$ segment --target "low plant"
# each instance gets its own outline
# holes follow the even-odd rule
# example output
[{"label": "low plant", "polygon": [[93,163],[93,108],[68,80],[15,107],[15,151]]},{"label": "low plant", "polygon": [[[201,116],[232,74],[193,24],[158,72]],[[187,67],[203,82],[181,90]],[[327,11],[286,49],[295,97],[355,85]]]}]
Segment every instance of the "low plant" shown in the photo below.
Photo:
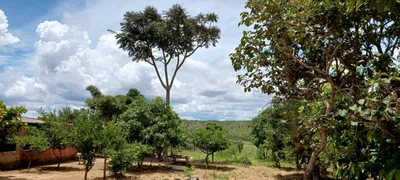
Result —
[{"label": "low plant", "polygon": [[247,157],[243,157],[240,159],[240,163],[245,166],[247,167],[253,164],[252,163]]},{"label": "low plant", "polygon": [[147,151],[147,147],[139,143],[134,143],[136,144],[126,144],[120,149],[112,152],[110,158],[111,158],[110,162],[112,175],[117,176],[121,176],[128,170],[132,167],[132,163],[141,160],[137,157],[142,153]]},{"label": "low plant", "polygon": [[185,176],[191,178],[193,176],[195,169],[193,166],[191,167],[184,167],[184,172]]}]

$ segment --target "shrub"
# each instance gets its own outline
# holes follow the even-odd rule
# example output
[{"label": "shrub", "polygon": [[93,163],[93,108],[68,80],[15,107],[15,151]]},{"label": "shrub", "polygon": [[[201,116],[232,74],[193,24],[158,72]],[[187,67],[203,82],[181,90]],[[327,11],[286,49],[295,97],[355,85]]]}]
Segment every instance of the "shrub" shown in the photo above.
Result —
[{"label": "shrub", "polygon": [[191,167],[184,167],[184,172],[185,176],[191,178],[193,176],[195,168],[193,166]]},{"label": "shrub", "polygon": [[242,164],[247,167],[253,164],[252,163],[247,157],[242,157],[240,160],[241,164]]},{"label": "shrub", "polygon": [[239,153],[241,153],[244,147],[244,145],[242,141],[236,141],[235,143],[235,147],[236,147]]},{"label": "shrub", "polygon": [[147,150],[147,147],[139,143],[134,143],[136,144],[125,144],[121,149],[112,152],[110,157],[111,157],[110,163],[111,167],[111,171],[114,176],[121,176],[128,170],[132,167],[132,163],[139,161],[138,155],[139,157],[139,155]]}]

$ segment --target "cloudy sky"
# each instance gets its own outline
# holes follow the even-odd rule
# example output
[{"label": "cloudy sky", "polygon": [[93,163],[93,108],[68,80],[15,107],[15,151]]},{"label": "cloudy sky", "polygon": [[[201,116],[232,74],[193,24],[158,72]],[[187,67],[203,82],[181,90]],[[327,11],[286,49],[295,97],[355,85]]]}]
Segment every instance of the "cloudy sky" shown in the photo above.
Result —
[{"label": "cloudy sky", "polygon": [[178,75],[171,93],[171,100],[174,110],[178,112],[181,118],[207,120],[211,119],[220,120],[248,120],[254,117],[261,109],[267,105],[269,98],[258,93],[244,93],[243,88],[235,83],[236,76],[229,59],[229,53],[237,46],[243,30],[237,26],[240,19],[240,12],[244,11],[245,0],[150,0],[146,1],[134,0],[43,0],[37,1],[24,0],[0,1],[0,98],[9,106],[24,106],[29,110],[26,116],[36,117],[36,111],[41,107],[47,109],[57,109],[67,106],[74,108],[84,107],[84,100],[91,96],[84,88],[89,85],[96,85],[104,94],[125,94],[129,88],[136,88],[149,98],[157,96],[164,97],[165,93],[151,67],[144,63],[134,63],[128,58],[127,53],[119,49],[113,34],[106,31],[108,29],[119,30],[123,15],[127,11],[142,11],[147,5],[151,5],[164,12],[174,4],[182,4],[192,16],[202,12],[216,12],[219,16],[218,26],[222,29],[222,35],[216,47],[208,49],[200,49],[184,64]]}]

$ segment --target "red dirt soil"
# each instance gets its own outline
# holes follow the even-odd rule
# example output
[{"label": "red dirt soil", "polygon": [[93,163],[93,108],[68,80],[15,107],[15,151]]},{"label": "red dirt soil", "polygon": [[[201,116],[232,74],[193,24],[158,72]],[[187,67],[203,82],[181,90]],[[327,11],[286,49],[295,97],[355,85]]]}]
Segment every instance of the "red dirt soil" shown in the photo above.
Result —
[{"label": "red dirt soil", "polygon": [[[301,179],[302,175],[298,171],[280,169],[263,166],[253,166],[247,167],[221,164],[217,164],[207,169],[203,165],[194,163],[195,170],[193,174],[201,180],[215,179],[244,180],[282,180]],[[55,168],[58,165],[50,165],[33,167],[28,173],[26,169],[6,171],[0,171],[0,180],[74,180],[83,179],[84,175],[84,165],[80,164],[76,161],[61,163],[60,169]],[[179,178],[183,180],[185,176],[183,171],[172,170],[171,166],[163,163],[153,162],[150,167],[150,163],[144,163],[142,169],[139,169],[135,166],[133,170],[126,173],[123,179],[144,180],[162,180],[167,179],[172,180]],[[101,158],[96,159],[94,167],[88,172],[88,179],[93,179],[98,180],[102,179],[103,173],[103,159]],[[109,170],[107,171],[108,179],[118,179],[111,176]]]}]

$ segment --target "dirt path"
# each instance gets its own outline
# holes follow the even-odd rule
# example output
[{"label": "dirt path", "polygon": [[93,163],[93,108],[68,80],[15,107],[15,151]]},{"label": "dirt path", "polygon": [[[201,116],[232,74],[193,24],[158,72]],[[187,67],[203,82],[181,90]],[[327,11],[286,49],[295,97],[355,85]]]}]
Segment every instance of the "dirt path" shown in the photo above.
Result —
[{"label": "dirt path", "polygon": [[[194,174],[202,180],[215,179],[228,180],[272,180],[276,179],[281,180],[297,179],[302,176],[295,171],[288,171],[262,166],[253,166],[247,167],[228,165],[215,165],[213,169],[207,169],[200,165],[194,165],[195,169]],[[0,180],[69,180],[76,180],[83,179],[84,175],[84,165],[78,165],[78,162],[68,162],[62,164],[59,170],[56,169],[56,165],[39,166],[32,168],[29,173],[25,170],[0,171]],[[147,180],[162,180],[166,179],[173,180],[177,178],[184,179],[185,177],[183,171],[178,171],[172,170],[172,168],[166,165],[153,162],[151,168],[149,163],[144,163],[143,169],[135,169],[130,172],[126,173],[126,177],[122,179]],[[98,180],[102,179],[103,171],[103,159],[97,159],[93,168],[88,174],[88,178]],[[108,179],[116,179],[110,176],[109,176]],[[106,173],[109,175],[109,171]]]}]

